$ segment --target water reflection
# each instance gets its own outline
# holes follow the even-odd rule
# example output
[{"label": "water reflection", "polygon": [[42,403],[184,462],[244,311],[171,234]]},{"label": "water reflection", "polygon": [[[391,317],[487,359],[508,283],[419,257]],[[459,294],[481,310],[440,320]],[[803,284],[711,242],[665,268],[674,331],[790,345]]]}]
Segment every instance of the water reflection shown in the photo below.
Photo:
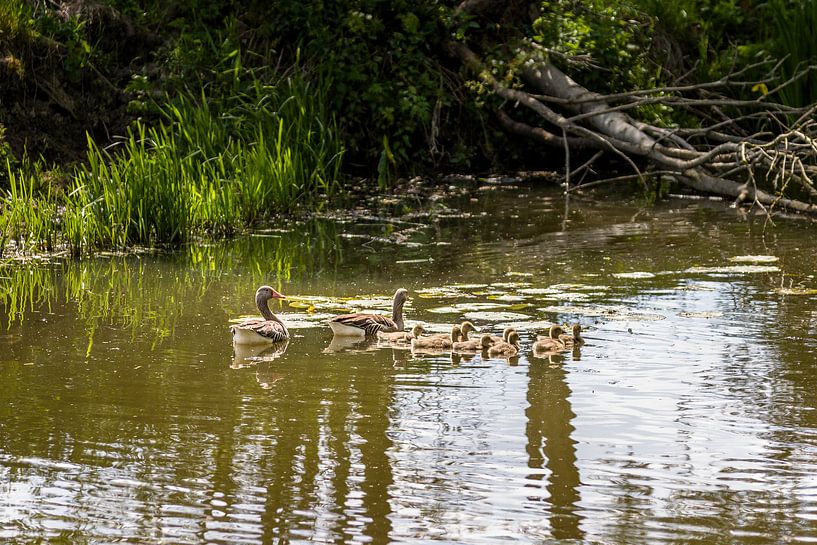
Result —
[{"label": "water reflection", "polygon": [[560,355],[551,355],[541,361],[532,361],[528,367],[527,408],[525,412],[528,420],[526,428],[528,468],[540,470],[527,476],[530,487],[539,488],[543,480],[547,480],[546,495],[540,492],[527,497],[533,507],[548,512],[552,538],[580,540],[585,538],[580,529],[581,516],[577,513],[578,507],[580,478],[577,463],[575,443],[571,436],[574,430],[572,421],[575,416],[570,403],[571,391],[567,383],[567,373],[562,365],[564,358]]},{"label": "water reflection", "polygon": [[[683,543],[813,541],[817,512],[815,387],[813,265],[802,257],[812,232],[787,222],[764,235],[750,225],[732,223],[729,209],[685,204],[661,211],[572,201],[567,213],[556,194],[521,190],[479,194],[467,217],[444,214],[392,237],[387,222],[367,220],[365,226],[321,220],[224,244],[191,248],[180,254],[157,253],[2,269],[0,278],[0,542],[56,541],[211,543],[314,543],[437,541],[475,544],[508,542]],[[389,296],[397,285],[441,287],[414,293],[408,318],[441,327],[472,316],[481,330],[496,332],[514,321],[524,337],[522,354],[510,360],[447,353],[430,355],[354,339],[334,339],[311,305],[278,308],[297,325],[293,339],[283,346],[231,347],[229,318],[254,310],[250,296],[262,282],[316,298]],[[531,337],[553,322],[586,324],[589,342],[580,348],[542,358],[530,354]],[[780,258],[778,271],[744,273],[725,269],[731,256],[755,254],[759,248]],[[792,275],[802,292],[777,290]],[[467,250],[451,253],[452,240]]]},{"label": "water reflection", "polygon": [[290,341],[290,339],[282,342],[263,345],[255,345],[233,344],[233,356],[231,368],[236,369],[256,365],[260,362],[271,362],[280,357],[285,353]]}]

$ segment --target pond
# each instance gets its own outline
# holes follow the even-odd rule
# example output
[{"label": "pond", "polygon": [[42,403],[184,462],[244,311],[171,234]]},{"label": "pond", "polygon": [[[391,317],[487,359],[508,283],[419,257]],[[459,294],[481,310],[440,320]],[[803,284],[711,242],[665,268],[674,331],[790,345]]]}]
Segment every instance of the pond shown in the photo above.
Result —
[{"label": "pond", "polygon": [[[84,261],[40,260],[0,270],[0,541],[67,543],[295,543],[398,542],[501,543],[778,543],[817,540],[817,396],[814,226],[805,220],[746,216],[718,201],[675,199],[648,207],[603,199],[566,201],[556,190],[486,187],[418,209],[399,199],[383,199],[379,213],[365,212],[296,222],[227,243],[194,246],[178,252],[107,255]],[[522,353],[511,359],[416,354],[370,343],[339,343],[321,320],[349,309],[387,310],[396,287],[408,288],[407,323],[421,322],[434,332],[468,318],[482,331],[497,332],[514,323],[522,337]],[[253,292],[266,282],[291,298],[273,306],[295,334],[283,350],[233,350],[228,327],[234,318],[255,315]],[[561,355],[533,357],[530,342],[551,323],[582,323],[586,345]]]}]

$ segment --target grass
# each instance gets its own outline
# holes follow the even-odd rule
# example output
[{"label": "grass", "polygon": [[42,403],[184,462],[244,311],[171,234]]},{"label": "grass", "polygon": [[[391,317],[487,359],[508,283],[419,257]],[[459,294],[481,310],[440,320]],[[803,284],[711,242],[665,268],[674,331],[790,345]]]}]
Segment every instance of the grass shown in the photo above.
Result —
[{"label": "grass", "polygon": [[52,251],[57,244],[58,234],[57,228],[58,210],[57,202],[52,193],[50,183],[41,183],[42,169],[39,163],[33,166],[24,161],[24,168],[18,169],[12,168],[10,161],[6,159],[6,173],[9,187],[0,197],[0,258],[3,257],[4,250],[11,241],[18,250],[25,252],[38,251]]},{"label": "grass", "polygon": [[[785,58],[783,66],[785,79],[792,77],[811,65],[817,65],[817,0],[801,0],[794,2],[787,2],[783,0],[772,0],[767,7],[769,15],[767,19],[772,49],[778,58]],[[780,91],[780,100],[785,104],[792,106],[806,106],[817,101],[817,70],[813,69],[802,77]]]},{"label": "grass", "polygon": [[[270,86],[254,81],[248,92],[221,99],[208,98],[205,94],[184,96],[163,106],[163,121],[154,127],[138,121],[116,145],[105,149],[88,139],[87,164],[77,169],[61,197],[47,187],[37,189],[37,169],[7,169],[11,188],[0,209],[0,243],[16,240],[18,249],[38,246],[48,251],[61,244],[76,255],[100,249],[122,249],[135,245],[178,245],[200,236],[223,237],[304,204],[316,205],[336,191],[344,149],[327,108],[327,89],[309,82],[297,73]],[[27,207],[26,202],[37,202],[37,206]]]}]

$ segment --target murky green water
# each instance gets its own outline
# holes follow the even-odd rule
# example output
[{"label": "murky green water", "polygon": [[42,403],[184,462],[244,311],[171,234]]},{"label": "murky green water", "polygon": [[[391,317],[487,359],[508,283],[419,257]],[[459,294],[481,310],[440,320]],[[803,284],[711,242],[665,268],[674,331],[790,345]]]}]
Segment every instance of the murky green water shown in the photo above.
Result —
[{"label": "murky green water", "polygon": [[[650,210],[616,203],[571,202],[568,214],[559,194],[523,189],[479,192],[477,202],[457,198],[436,206],[432,217],[407,213],[394,223],[368,218],[315,221],[229,243],[191,249],[174,255],[109,256],[79,263],[40,263],[0,271],[0,542],[257,543],[371,542],[544,543],[779,543],[817,540],[817,328],[814,227],[806,221],[778,219],[775,226],[741,218],[718,202],[677,200]],[[387,296],[402,285],[412,293],[406,319],[441,326],[468,317],[490,331],[514,321],[523,333],[523,354],[513,361],[411,356],[411,352],[368,345],[338,345],[317,319],[340,306],[379,306],[378,301],[340,302],[324,298]],[[228,320],[253,311],[253,293],[260,283],[269,283],[289,295],[316,296],[300,307],[278,307],[296,335],[283,352],[232,351]],[[569,320],[583,323],[587,344],[578,351],[545,360],[532,357],[529,348],[537,326]],[[776,256],[775,262],[734,262],[730,258],[748,255]]]}]

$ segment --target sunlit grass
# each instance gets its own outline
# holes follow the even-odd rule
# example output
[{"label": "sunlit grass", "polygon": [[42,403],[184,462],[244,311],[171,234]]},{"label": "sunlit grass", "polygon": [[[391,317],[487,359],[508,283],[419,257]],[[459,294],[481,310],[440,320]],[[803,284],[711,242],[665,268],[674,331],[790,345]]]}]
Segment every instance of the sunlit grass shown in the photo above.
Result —
[{"label": "sunlit grass", "polygon": [[28,165],[23,169],[14,169],[7,159],[5,167],[9,188],[0,194],[0,257],[10,241],[21,251],[52,251],[57,244],[57,202],[52,193],[50,183],[40,184],[40,168],[36,165]]},{"label": "sunlit grass", "polygon": [[327,89],[310,83],[296,74],[273,85],[252,84],[251,92],[214,100],[204,95],[184,96],[163,106],[164,122],[152,127],[138,121],[118,143],[104,150],[89,138],[86,164],[77,169],[64,194],[54,196],[49,185],[37,186],[37,170],[16,170],[7,165],[11,188],[0,210],[0,243],[16,242],[18,248],[51,250],[61,243],[75,255],[99,249],[122,249],[136,245],[179,245],[201,236],[224,237],[303,204],[316,205],[336,191],[344,149],[330,115],[325,109]]}]

